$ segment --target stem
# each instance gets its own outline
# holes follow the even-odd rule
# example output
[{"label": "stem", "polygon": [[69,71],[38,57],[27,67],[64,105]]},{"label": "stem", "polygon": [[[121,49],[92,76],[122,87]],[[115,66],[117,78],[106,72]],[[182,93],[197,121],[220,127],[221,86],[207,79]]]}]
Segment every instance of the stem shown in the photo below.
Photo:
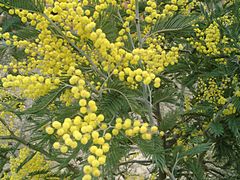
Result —
[{"label": "stem", "polygon": [[5,126],[10,133],[11,135],[15,136],[14,132],[10,129],[4,119],[0,118],[1,123]]},{"label": "stem", "polygon": [[176,180],[176,179],[172,173],[171,173],[167,167],[164,167],[163,169],[167,176],[172,180]]},{"label": "stem", "polygon": [[[128,32],[128,36],[133,49],[135,49],[135,46],[131,35],[130,32]],[[119,20],[122,22],[120,23],[124,23],[124,22],[121,15],[119,11],[119,8],[117,11],[119,18]]]},{"label": "stem", "polygon": [[182,28],[177,28],[169,29],[165,29],[159,30],[147,35],[143,38],[143,40],[144,42],[147,38],[159,33],[160,35],[160,33],[171,32],[177,32],[182,30],[188,27],[184,27]]},{"label": "stem", "polygon": [[141,31],[140,24],[139,9],[139,4],[138,0],[135,0],[135,9],[136,7],[135,11],[136,17],[135,15],[136,27],[137,33],[138,35],[139,47],[142,48],[142,44],[143,40],[142,42]]},{"label": "stem", "polygon": [[149,85],[145,86],[145,88],[146,88],[148,92],[147,101],[149,97],[149,104],[148,102],[149,106],[148,104],[149,113],[150,123],[153,124],[153,115],[152,106],[153,108],[152,103],[152,95],[151,90],[149,86]]},{"label": "stem", "polygon": [[172,174],[174,174],[174,171],[179,160],[178,157],[179,157],[179,153],[177,153],[176,158],[176,160],[172,168]]},{"label": "stem", "polygon": [[[30,148],[31,149],[32,149],[41,153],[47,157],[51,157],[51,156],[50,154],[41,148],[38,147],[18,137],[14,135],[10,135],[12,136],[0,136],[0,140],[14,140],[21,143],[22,144]],[[51,159],[53,158],[49,158]]]},{"label": "stem", "polygon": [[149,165],[149,163],[152,163],[152,160],[130,160],[132,161],[127,161],[119,164],[121,167],[121,165],[132,164],[137,163],[143,165]]}]

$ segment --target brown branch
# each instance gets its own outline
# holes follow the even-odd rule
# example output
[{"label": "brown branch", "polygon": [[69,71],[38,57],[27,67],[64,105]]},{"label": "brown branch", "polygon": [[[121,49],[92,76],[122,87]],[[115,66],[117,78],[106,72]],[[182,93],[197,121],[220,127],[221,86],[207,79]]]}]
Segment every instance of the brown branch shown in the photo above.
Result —
[{"label": "brown branch", "polygon": [[119,164],[119,166],[125,165],[128,164],[132,164],[137,163],[143,165],[148,165],[153,162],[151,161],[153,160],[130,160],[132,161],[127,161]]}]

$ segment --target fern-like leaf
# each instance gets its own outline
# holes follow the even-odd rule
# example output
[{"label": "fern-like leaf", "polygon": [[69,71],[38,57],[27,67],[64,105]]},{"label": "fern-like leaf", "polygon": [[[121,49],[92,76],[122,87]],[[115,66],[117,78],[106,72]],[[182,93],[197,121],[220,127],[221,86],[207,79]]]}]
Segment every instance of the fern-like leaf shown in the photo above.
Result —
[{"label": "fern-like leaf", "polygon": [[0,0],[0,3],[5,5],[6,6],[13,8],[15,8],[24,9],[32,12],[36,12],[43,13],[45,5],[45,1],[43,0],[28,0],[26,3],[26,0]]},{"label": "fern-like leaf", "polygon": [[222,136],[224,132],[224,129],[221,123],[217,122],[212,122],[210,125],[210,129],[209,129],[212,134],[216,137]]},{"label": "fern-like leaf", "polygon": [[156,23],[151,30],[150,35],[150,36],[159,33],[177,33],[185,31],[185,32],[191,30],[192,26],[193,22],[194,24],[194,19],[196,19],[196,17],[194,16],[190,16],[176,15],[163,19],[159,19]]},{"label": "fern-like leaf", "polygon": [[113,174],[118,166],[121,159],[126,156],[127,153],[129,152],[130,148],[127,144],[123,144],[122,142],[127,142],[127,139],[125,137],[121,136],[118,136],[120,137],[116,137],[111,143],[111,147],[110,150],[107,155],[107,159],[105,167],[106,167],[106,172],[109,175]]},{"label": "fern-like leaf", "polygon": [[210,148],[211,144],[212,143],[202,143],[204,144],[200,144],[180,154],[180,157],[189,156],[193,156],[201,153],[206,151]]},{"label": "fern-like leaf", "polygon": [[35,101],[32,107],[21,113],[22,114],[34,114],[45,109],[49,104],[55,100],[66,87],[67,86],[63,86],[61,87],[60,87],[56,90],[53,91],[49,93],[45,96],[41,97]]},{"label": "fern-like leaf", "polygon": [[137,138],[134,142],[136,142],[136,143],[141,151],[145,156],[153,161],[157,167],[163,170],[163,169],[166,165],[165,162],[165,158],[163,144],[162,140],[159,138],[154,136],[151,141],[143,140],[141,138]]}]

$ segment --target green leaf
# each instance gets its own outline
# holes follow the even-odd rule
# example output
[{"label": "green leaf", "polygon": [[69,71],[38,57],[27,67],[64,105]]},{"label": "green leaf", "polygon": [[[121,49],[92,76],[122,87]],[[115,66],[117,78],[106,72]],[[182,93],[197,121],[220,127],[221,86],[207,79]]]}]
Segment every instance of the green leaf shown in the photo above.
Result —
[{"label": "green leaf", "polygon": [[187,16],[179,15],[180,14],[173,16],[165,18],[166,19],[159,19],[156,23],[151,30],[150,35],[152,35],[158,33],[177,33],[185,31],[185,32],[191,30],[192,28],[192,24],[195,22],[196,24],[196,21],[194,21],[198,17],[194,16]]},{"label": "green leaf", "polygon": [[185,156],[193,156],[207,151],[207,149],[208,151],[211,145],[211,143],[204,143],[202,144],[196,145],[196,146],[186,151],[181,153],[179,157],[181,158]]},{"label": "green leaf", "polygon": [[[38,175],[44,175],[44,176],[48,173],[50,172],[46,170],[42,170],[40,171],[35,171],[28,174],[28,176],[32,177]],[[56,177],[56,176],[55,175],[55,177]]]},{"label": "green leaf", "polygon": [[191,159],[193,160],[189,159],[191,160],[187,161],[187,165],[189,170],[192,171],[193,175],[194,175],[194,179],[197,180],[203,180],[204,178],[204,171],[203,167],[199,162],[197,159]]},{"label": "green leaf", "polygon": [[2,25],[1,25],[3,29],[3,32],[10,32],[19,28],[20,28],[22,23],[21,22],[20,18],[15,16],[13,17],[6,17],[3,21]]},{"label": "green leaf", "polygon": [[26,0],[0,0],[0,3],[4,4],[4,5],[9,7],[12,8],[17,8],[26,10],[34,12],[38,12],[43,13],[45,5],[45,1],[43,0],[27,0],[27,3]]},{"label": "green leaf", "polygon": [[229,129],[231,130],[234,135],[238,138],[240,138],[240,118],[239,117],[237,118],[231,118],[227,119]]},{"label": "green leaf", "polygon": [[26,39],[34,39],[38,36],[39,32],[40,31],[38,31],[32,27],[28,26],[26,27],[21,28],[14,32],[14,34],[18,36],[19,38]]},{"label": "green leaf", "polygon": [[108,91],[107,93],[102,95],[102,96],[99,100],[99,110],[109,119],[118,115],[124,116],[128,116],[130,112],[134,112],[144,116],[144,114],[146,111],[143,100],[138,97],[141,97],[137,91],[134,91],[126,87],[122,82],[118,81],[114,81],[107,85],[109,86],[104,89]]},{"label": "green leaf", "polygon": [[136,138],[136,140],[134,140],[139,148],[143,154],[154,162],[157,167],[163,170],[164,167],[166,166],[165,161],[165,154],[163,146],[163,142],[162,141],[159,137],[155,136],[154,135],[150,141],[146,140],[144,140],[141,138]]},{"label": "green leaf", "polygon": [[160,102],[165,102],[175,104],[176,102],[177,93],[175,89],[171,87],[167,87],[165,88],[161,88],[155,91],[154,92],[152,96],[153,96],[153,105],[155,105]]},{"label": "green leaf", "polygon": [[62,86],[57,89],[49,93],[45,96],[41,97],[37,100],[34,103],[31,108],[30,108],[25,111],[21,112],[21,114],[33,114],[43,110],[51,103],[55,100],[66,87],[67,86]]},{"label": "green leaf", "polygon": [[113,174],[118,166],[121,159],[126,156],[130,149],[130,148],[126,143],[128,140],[123,136],[117,136],[119,137],[115,137],[110,143],[111,143],[110,146],[111,147],[109,152],[107,154],[107,158],[105,166],[105,172],[108,176]]},{"label": "green leaf", "polygon": [[54,115],[55,119],[61,121],[68,117],[73,117],[78,113],[80,106],[78,104],[74,104],[74,105],[64,107],[60,106],[62,107],[58,107],[57,111],[54,112]]},{"label": "green leaf", "polygon": [[221,123],[217,122],[212,122],[209,127],[210,132],[216,137],[221,136],[224,134],[224,129]]},{"label": "green leaf", "polygon": [[240,110],[240,98],[238,97],[232,97],[232,102],[234,105],[234,106],[239,113]]},{"label": "green leaf", "polygon": [[166,131],[171,129],[175,126],[178,119],[179,117],[180,119],[180,112],[177,110],[173,112],[171,111],[167,113],[166,114],[162,119],[162,121],[160,123],[160,130],[162,131]]},{"label": "green leaf", "polygon": [[117,24],[119,20],[116,18],[117,14],[116,9],[113,7],[111,6],[106,9],[106,10],[101,13],[100,17],[97,22],[97,28],[101,28],[106,35],[108,40],[110,40],[110,42],[114,42],[117,37],[118,33],[119,28],[120,29],[120,25],[118,28],[118,26]]}]

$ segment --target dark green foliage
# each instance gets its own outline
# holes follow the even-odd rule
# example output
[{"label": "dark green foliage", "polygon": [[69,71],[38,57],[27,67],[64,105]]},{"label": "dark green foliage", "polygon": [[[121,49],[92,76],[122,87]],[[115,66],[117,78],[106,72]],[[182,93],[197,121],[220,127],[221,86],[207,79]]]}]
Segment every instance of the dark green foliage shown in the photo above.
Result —
[{"label": "dark green foliage", "polygon": [[34,103],[31,108],[29,108],[25,111],[21,113],[23,114],[33,114],[41,111],[47,109],[45,108],[54,101],[66,87],[67,86],[62,86],[57,89],[49,93],[45,96],[41,97],[37,100]]},{"label": "dark green foliage", "polygon": [[125,137],[123,136],[119,136],[115,138],[114,138],[110,145],[111,145],[111,147],[109,153],[108,152],[107,157],[106,166],[105,164],[106,169],[104,173],[106,175],[110,175],[110,176],[116,173],[121,159],[127,155],[130,150],[130,147],[128,146],[129,145],[124,143],[128,141],[129,140]]},{"label": "dark green foliage", "polygon": [[119,24],[120,20],[119,21],[118,16],[117,9],[111,6],[110,6],[102,13],[97,23],[97,28],[99,28],[103,30],[103,31],[107,36],[107,38],[111,41],[109,42],[114,42],[116,40],[118,33],[118,32],[120,28]]},{"label": "dark green foliage", "polygon": [[45,1],[43,0],[28,0],[27,4],[25,0],[0,0],[0,4],[1,3],[7,6],[14,8],[16,8],[28,10],[34,12],[38,12],[42,13],[44,9],[45,5]]},{"label": "dark green foliage", "polygon": [[217,122],[213,122],[210,124],[210,127],[209,131],[216,137],[223,135],[224,131],[224,128],[221,123]]},{"label": "dark green foliage", "polygon": [[159,20],[151,30],[150,36],[151,35],[157,34],[160,33],[177,33],[180,31],[183,33],[187,31],[191,31],[192,29],[192,24],[195,23],[196,23],[197,16],[190,16],[176,15],[174,16]]},{"label": "dark green foliage", "polygon": [[[107,155],[107,162],[103,169],[103,178],[114,179],[114,175],[118,173],[119,166],[123,166],[125,159],[131,152],[131,146],[137,147],[154,166],[153,173],[168,175],[168,168],[177,180],[182,178],[189,179],[218,179],[223,176],[215,175],[207,165],[206,160],[213,164],[218,163],[221,170],[226,172],[223,179],[239,179],[240,165],[239,157],[240,147],[240,121],[239,117],[240,107],[240,99],[233,95],[236,85],[229,83],[224,95],[237,109],[236,114],[225,116],[221,115],[224,108],[218,104],[210,103],[206,101],[200,101],[195,98],[198,92],[197,86],[199,77],[205,81],[214,77],[219,85],[224,77],[229,77],[231,81],[236,73],[239,79],[239,66],[240,4],[237,0],[231,7],[227,3],[224,7],[220,0],[206,0],[201,3],[201,7],[196,10],[196,15],[187,16],[177,15],[167,18],[158,20],[156,24],[144,38],[151,36],[164,35],[174,46],[180,43],[184,45],[179,62],[172,66],[168,66],[164,72],[158,75],[162,80],[162,85],[160,89],[156,89],[149,85],[151,92],[146,91],[146,86],[140,84],[139,91],[133,90],[121,82],[111,77],[107,80],[107,87],[103,86],[98,93],[92,95],[99,108],[97,113],[103,113],[107,123],[114,125],[116,117],[137,119],[140,115],[143,122],[149,122],[149,116],[153,116],[151,123],[159,126],[159,130],[164,132],[164,136],[153,135],[153,139],[149,141],[140,139],[142,137],[127,138],[122,132],[110,142],[110,151]],[[58,137],[47,135],[44,131],[45,126],[54,120],[62,121],[68,117],[72,118],[79,113],[79,106],[77,102],[70,106],[66,106],[57,98],[68,87],[60,86],[59,88],[35,101],[32,106],[25,111],[15,113],[20,117],[25,118],[28,126],[21,130],[29,134],[29,142],[50,153],[48,158],[57,162],[57,170],[66,169],[66,173],[61,174],[63,178],[69,176],[73,179],[82,179],[81,167],[86,164],[83,157],[79,157],[81,151],[87,153],[91,143],[84,146],[79,144],[77,148],[60,157],[58,152],[51,147]],[[198,22],[198,17],[204,15],[204,23],[199,23],[200,29],[204,29],[214,21],[220,22],[218,18],[225,14],[234,14],[235,20],[232,25],[219,24],[221,33],[233,39],[230,46],[238,49],[232,54],[207,55],[200,53],[190,45],[186,38],[191,37],[196,38],[192,25]],[[110,7],[101,13],[96,28],[101,28],[106,34],[110,42],[114,42],[121,27],[121,16],[126,12],[120,12],[116,9]],[[23,25],[16,16],[6,18],[3,22],[3,32],[10,31],[21,39],[35,39],[39,32],[28,26]],[[11,7],[15,7],[33,12],[43,13],[44,7],[44,1],[38,0],[29,0],[26,4],[26,0],[0,0],[0,2]],[[23,60],[26,56],[23,50],[16,50],[13,46],[7,47],[3,44],[0,48],[1,62],[8,62],[8,55],[12,55],[19,60]],[[8,152],[15,153],[17,148],[0,148],[0,171],[7,161],[3,157],[7,157]],[[186,94],[190,94],[192,107],[187,113],[184,109],[184,98]],[[62,38],[67,39],[57,25],[52,23],[50,30]],[[80,161],[81,168],[75,169],[70,166],[72,159]],[[138,42],[134,36],[133,43],[127,42],[126,49],[130,51]],[[175,108],[161,114],[162,107],[171,104]],[[34,157],[34,152],[19,166],[18,170]],[[5,109],[14,110],[11,104],[2,103]],[[224,58],[228,62],[224,65],[216,62],[220,58]],[[140,12],[144,12],[145,1],[140,1]],[[79,67],[84,73],[92,69],[88,67]],[[136,32],[136,27],[134,23],[130,27],[131,32]],[[55,105],[57,110],[48,110],[51,104]],[[43,171],[29,174],[31,176],[48,172]],[[145,26],[140,19],[141,31]],[[165,5],[168,1],[156,1]],[[182,145],[177,144],[178,140],[183,141]],[[202,131],[199,136],[194,133]],[[93,46],[92,42],[88,42],[89,46]],[[92,12],[94,8],[87,7]],[[168,41],[164,50],[168,48]],[[180,133],[175,133],[176,128]]]},{"label": "dark green foliage", "polygon": [[35,29],[32,27],[22,27],[24,28],[19,28],[18,30],[14,32],[15,35],[22,39],[34,39],[38,36],[39,32]]},{"label": "dark green foliage", "polygon": [[204,169],[198,160],[194,158],[195,159],[190,159],[187,163],[186,162],[187,166],[192,173],[193,171],[193,174],[194,178],[192,179],[199,180],[203,180],[204,178]]},{"label": "dark green foliage", "polygon": [[162,140],[158,137],[153,136],[152,140],[150,141],[143,140],[139,138],[134,141],[137,145],[143,154],[148,158],[152,160],[155,165],[159,168],[163,170],[163,169],[166,165],[165,158],[165,154],[163,146],[163,144]]},{"label": "dark green foliage", "polygon": [[140,98],[141,96],[136,93],[137,92],[130,89],[131,88],[126,88],[126,86],[119,81],[115,81],[113,82],[109,82],[109,83],[108,87],[104,90],[107,93],[103,93],[99,100],[100,108],[101,112],[104,112],[104,114],[110,121],[112,117],[116,117],[119,115],[125,115],[125,118],[129,116],[128,112],[135,112],[144,116],[145,112],[146,114],[146,109],[144,105],[144,100]]},{"label": "dark green foliage", "polygon": [[170,130],[176,125],[178,120],[180,117],[179,111],[177,110],[173,112],[172,111],[167,113],[166,114],[162,119],[160,122],[160,130],[164,131],[164,132],[168,130]]},{"label": "dark green foliage", "polygon": [[153,104],[154,105],[155,105],[162,102],[168,103],[175,104],[177,100],[177,96],[178,94],[177,90],[172,88],[173,87],[164,87],[166,88],[161,88],[153,92],[155,93],[152,94]]},{"label": "dark green foliage", "polygon": [[202,143],[204,144],[199,144],[192,148],[180,154],[179,158],[180,156],[180,158],[186,156],[194,156],[200,154],[209,150],[211,145],[211,143]]}]

